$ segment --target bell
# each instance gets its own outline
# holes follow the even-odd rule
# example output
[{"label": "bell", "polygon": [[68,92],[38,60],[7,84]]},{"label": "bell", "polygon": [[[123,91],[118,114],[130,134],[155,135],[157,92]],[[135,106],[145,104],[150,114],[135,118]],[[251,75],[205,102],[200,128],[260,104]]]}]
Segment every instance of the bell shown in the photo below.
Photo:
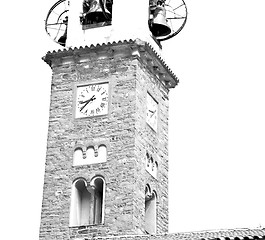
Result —
[{"label": "bell", "polygon": [[58,40],[58,43],[63,46],[65,47],[66,46],[67,34],[67,29],[68,21],[68,17],[66,16],[64,20],[63,21],[63,22],[66,26],[64,33]]},{"label": "bell", "polygon": [[106,7],[106,0],[84,0],[83,4],[83,8],[84,14],[83,12],[84,21],[86,24],[90,24],[104,22],[110,20],[111,20],[111,14]]},{"label": "bell", "polygon": [[157,5],[155,9],[153,14],[153,18],[151,22],[150,29],[152,33],[155,37],[160,37],[168,35],[171,33],[171,29],[166,20],[166,11],[164,6],[161,5]]},{"label": "bell", "polygon": [[65,29],[65,33],[58,39],[58,43],[62,46],[65,47],[66,46],[67,32]]}]

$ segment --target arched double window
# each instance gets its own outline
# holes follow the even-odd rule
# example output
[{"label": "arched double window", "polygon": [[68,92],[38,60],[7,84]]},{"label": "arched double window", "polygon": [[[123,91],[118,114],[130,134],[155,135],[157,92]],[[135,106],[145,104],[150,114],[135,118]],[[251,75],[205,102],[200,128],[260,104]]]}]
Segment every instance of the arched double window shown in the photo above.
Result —
[{"label": "arched double window", "polygon": [[147,184],[145,188],[145,231],[150,234],[155,234],[156,232],[156,207],[157,195],[155,191],[151,191],[151,189],[149,185]]},{"label": "arched double window", "polygon": [[104,178],[100,176],[95,176],[88,184],[85,179],[81,178],[74,181],[72,187],[71,205],[70,214],[70,226],[80,226],[89,225],[102,224],[104,217],[104,209],[105,187],[105,182]]}]

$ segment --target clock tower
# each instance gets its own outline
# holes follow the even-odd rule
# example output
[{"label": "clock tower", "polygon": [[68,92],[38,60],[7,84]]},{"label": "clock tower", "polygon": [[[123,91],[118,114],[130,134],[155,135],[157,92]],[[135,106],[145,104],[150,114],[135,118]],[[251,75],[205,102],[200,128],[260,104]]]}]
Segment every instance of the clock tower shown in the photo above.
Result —
[{"label": "clock tower", "polygon": [[[57,2],[49,11],[46,21],[46,30],[50,36],[64,48],[57,51],[49,52],[42,58],[52,69],[51,99],[44,184],[40,234],[40,239],[83,239],[98,236],[103,236],[167,233],[168,228],[168,91],[177,85],[178,79],[165,63],[161,56],[161,41],[176,35],[178,31],[169,26],[166,16],[166,1],[130,0],[105,1],[101,0],[87,1],[72,0]],[[136,4],[139,9],[139,20],[147,24],[132,23],[131,19],[127,20]],[[127,23],[127,28],[122,33],[118,10]],[[56,35],[48,28],[60,26]],[[55,9],[57,14],[56,22],[50,22]],[[187,19],[184,14],[182,28]],[[59,6],[63,9],[58,17]]]}]

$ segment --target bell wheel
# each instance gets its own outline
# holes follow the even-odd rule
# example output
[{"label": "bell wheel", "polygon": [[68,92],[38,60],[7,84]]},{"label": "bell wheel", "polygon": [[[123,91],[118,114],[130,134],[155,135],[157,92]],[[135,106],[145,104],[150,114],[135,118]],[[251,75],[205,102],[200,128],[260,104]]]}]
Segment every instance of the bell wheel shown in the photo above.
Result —
[{"label": "bell wheel", "polygon": [[60,0],[54,4],[49,11],[45,20],[45,29],[47,33],[55,42],[61,44],[59,45],[65,46],[66,37],[67,31],[68,17],[69,5],[69,1],[67,0]]},{"label": "bell wheel", "polygon": [[186,23],[188,14],[186,5],[184,1],[185,0],[165,0],[166,19],[167,23],[171,29],[171,33],[165,36],[155,37],[158,39],[156,40],[163,41],[169,39],[177,35],[184,27]]}]

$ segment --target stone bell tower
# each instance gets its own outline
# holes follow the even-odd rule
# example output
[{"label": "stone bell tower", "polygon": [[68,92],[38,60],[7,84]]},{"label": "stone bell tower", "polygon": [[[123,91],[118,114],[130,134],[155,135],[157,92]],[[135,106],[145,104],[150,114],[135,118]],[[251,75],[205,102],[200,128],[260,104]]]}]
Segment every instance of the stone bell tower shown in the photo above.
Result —
[{"label": "stone bell tower", "polygon": [[[67,7],[62,13],[63,18],[61,24],[65,24],[64,32],[53,39],[65,47],[61,50],[49,52],[42,58],[52,69],[51,97],[45,175],[40,232],[40,239],[84,239],[89,237],[121,235],[166,233],[168,229],[168,92],[177,85],[178,79],[161,58],[159,41],[153,36],[150,20],[151,7],[149,0],[82,1],[78,0],[60,1],[52,7],[46,20],[46,30],[53,24],[49,22],[49,17],[61,3]],[[132,12],[137,12],[139,23],[132,20]],[[84,11],[86,2],[90,2],[88,10]],[[152,21],[161,16],[154,15]],[[161,9],[159,3],[155,9]]]}]

